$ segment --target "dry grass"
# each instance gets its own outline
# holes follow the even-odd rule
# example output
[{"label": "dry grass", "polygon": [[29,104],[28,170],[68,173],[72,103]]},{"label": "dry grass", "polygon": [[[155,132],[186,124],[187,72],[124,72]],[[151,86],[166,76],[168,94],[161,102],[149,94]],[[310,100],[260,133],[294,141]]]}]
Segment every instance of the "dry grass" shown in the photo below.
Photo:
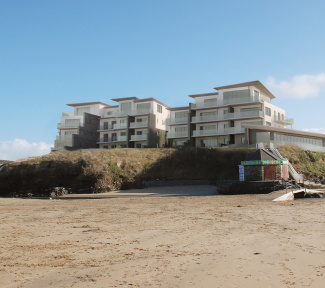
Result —
[{"label": "dry grass", "polygon": [[0,189],[2,196],[14,193],[20,194],[48,194],[48,190],[54,187],[64,187],[78,193],[91,192],[95,193],[119,189],[125,189],[135,187],[141,187],[141,181],[159,179],[171,180],[182,179],[206,179],[210,180],[225,179],[237,179],[238,165],[245,157],[249,151],[239,149],[235,150],[225,149],[203,149],[188,148],[184,149],[116,149],[104,151],[66,151],[53,153],[40,157],[36,157],[20,162],[14,162],[0,173]]},{"label": "dry grass", "polygon": [[325,153],[321,152],[315,152],[303,150],[299,147],[292,145],[288,144],[283,146],[278,149],[282,156],[287,158],[298,172],[304,174],[309,177],[313,176],[314,177],[324,177],[325,173]]}]

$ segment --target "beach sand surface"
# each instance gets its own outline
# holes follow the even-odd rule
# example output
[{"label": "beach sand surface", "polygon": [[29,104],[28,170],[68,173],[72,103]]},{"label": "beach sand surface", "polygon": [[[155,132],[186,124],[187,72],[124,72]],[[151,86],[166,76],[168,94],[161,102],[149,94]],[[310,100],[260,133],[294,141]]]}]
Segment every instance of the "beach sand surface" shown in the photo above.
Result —
[{"label": "beach sand surface", "polygon": [[[170,193],[161,193],[165,197],[149,197],[151,193],[136,198],[127,194],[123,197],[118,197],[118,192],[113,198],[60,200],[22,199],[0,199],[0,238],[0,287],[22,287],[26,288],[51,287],[263,287],[325,287],[325,200],[300,200],[280,202],[272,202],[266,197],[259,195],[225,196],[188,196],[168,197]],[[190,191],[190,187],[181,187],[179,192]],[[171,194],[176,195],[177,188],[173,188]]]}]

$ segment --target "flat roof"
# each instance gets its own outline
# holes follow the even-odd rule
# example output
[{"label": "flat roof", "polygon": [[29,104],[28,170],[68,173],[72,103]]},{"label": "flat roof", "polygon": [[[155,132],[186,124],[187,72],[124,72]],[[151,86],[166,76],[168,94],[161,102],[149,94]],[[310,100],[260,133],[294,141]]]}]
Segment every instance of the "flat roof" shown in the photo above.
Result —
[{"label": "flat roof", "polygon": [[249,125],[244,124],[244,125],[241,126],[244,128],[261,131],[274,132],[284,133],[285,134],[298,136],[296,135],[305,136],[316,138],[321,138],[325,139],[325,134],[310,132],[303,131],[299,130],[295,130],[286,128],[280,128],[269,126]]},{"label": "flat roof", "polygon": [[166,110],[172,111],[185,110],[189,110],[189,106],[185,106],[181,107],[171,107]]},{"label": "flat roof", "polygon": [[120,106],[118,105],[111,105],[103,108],[106,109],[113,108],[117,108]]},{"label": "flat roof", "polygon": [[259,81],[257,80],[255,81],[247,82],[230,85],[217,87],[213,88],[216,90],[228,89],[235,88],[245,87],[249,86],[253,86],[257,88],[272,99],[276,97]]},{"label": "flat roof", "polygon": [[195,94],[189,95],[187,96],[194,98],[198,97],[211,96],[220,94],[217,92],[212,92],[214,93],[209,93]]},{"label": "flat roof", "polygon": [[111,106],[111,105],[101,102],[85,102],[83,103],[79,103],[67,104],[65,105],[73,107],[82,106],[89,105],[100,104],[106,106]]},{"label": "flat roof", "polygon": [[154,101],[168,108],[170,108],[169,106],[154,98],[147,98],[143,99],[139,99],[134,101],[136,103],[143,102]]},{"label": "flat roof", "polygon": [[137,100],[140,98],[134,97],[122,97],[124,98],[120,98],[110,99],[113,101],[117,102],[131,100]]}]

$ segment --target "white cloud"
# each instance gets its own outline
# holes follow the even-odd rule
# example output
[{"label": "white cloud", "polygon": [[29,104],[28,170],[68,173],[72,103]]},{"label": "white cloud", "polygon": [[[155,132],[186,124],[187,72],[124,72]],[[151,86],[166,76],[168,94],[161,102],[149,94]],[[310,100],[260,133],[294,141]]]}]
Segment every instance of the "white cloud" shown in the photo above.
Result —
[{"label": "white cloud", "polygon": [[48,154],[52,145],[48,144],[44,142],[34,143],[30,143],[25,140],[21,139],[15,139],[12,141],[0,142],[0,160],[10,160],[14,161],[22,158],[34,156],[40,156],[46,154]]},{"label": "white cloud", "polygon": [[310,132],[325,134],[325,128],[306,128],[308,129],[303,129],[303,131]]},{"label": "white cloud", "polygon": [[266,81],[266,85],[269,89],[276,97],[287,98],[294,98],[299,99],[315,97],[319,96],[320,92],[325,92],[325,73],[320,74],[312,75],[303,74],[305,75],[297,75],[293,77],[288,81],[278,81],[273,77],[268,77]]}]

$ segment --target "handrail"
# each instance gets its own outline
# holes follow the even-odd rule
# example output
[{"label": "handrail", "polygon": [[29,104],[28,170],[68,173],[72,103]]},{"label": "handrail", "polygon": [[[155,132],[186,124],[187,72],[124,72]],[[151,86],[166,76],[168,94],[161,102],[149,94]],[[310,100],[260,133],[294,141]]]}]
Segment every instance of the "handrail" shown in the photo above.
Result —
[{"label": "handrail", "polygon": [[[301,177],[301,176],[294,168],[288,160],[288,162],[289,172],[292,177],[296,182],[296,183],[300,183]],[[277,149],[273,146],[273,148],[271,145],[270,151],[281,159],[283,160],[287,160],[287,159],[283,157]]]}]

